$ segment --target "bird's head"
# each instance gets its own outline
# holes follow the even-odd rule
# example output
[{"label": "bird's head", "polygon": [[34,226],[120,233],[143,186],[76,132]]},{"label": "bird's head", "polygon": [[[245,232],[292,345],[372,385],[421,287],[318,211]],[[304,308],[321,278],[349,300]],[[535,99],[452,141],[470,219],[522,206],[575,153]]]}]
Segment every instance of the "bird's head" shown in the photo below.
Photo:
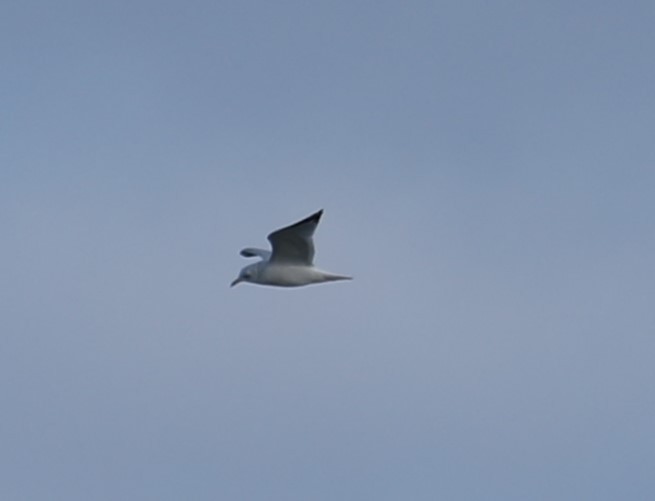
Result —
[{"label": "bird's head", "polygon": [[258,274],[258,269],[257,264],[259,263],[254,263],[243,268],[236,279],[232,282],[230,286],[232,287],[242,282],[255,282]]}]

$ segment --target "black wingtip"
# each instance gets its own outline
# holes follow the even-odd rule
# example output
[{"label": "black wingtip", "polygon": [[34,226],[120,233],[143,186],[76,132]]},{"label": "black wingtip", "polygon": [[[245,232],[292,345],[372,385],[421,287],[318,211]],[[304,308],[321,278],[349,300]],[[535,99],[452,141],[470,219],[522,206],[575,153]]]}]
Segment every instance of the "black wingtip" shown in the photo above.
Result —
[{"label": "black wingtip", "polygon": [[313,214],[295,223],[294,223],[287,227],[283,228],[284,230],[297,227],[305,224],[310,223],[318,224],[323,213],[323,208]]},{"label": "black wingtip", "polygon": [[298,222],[293,226],[298,225],[299,225],[311,222],[316,223],[318,223],[323,213],[323,208],[315,213]]},{"label": "black wingtip", "polygon": [[320,209],[320,210],[316,212],[307,218],[306,219],[305,221],[310,222],[308,221],[314,222],[318,224],[320,220],[323,213],[323,209]]}]

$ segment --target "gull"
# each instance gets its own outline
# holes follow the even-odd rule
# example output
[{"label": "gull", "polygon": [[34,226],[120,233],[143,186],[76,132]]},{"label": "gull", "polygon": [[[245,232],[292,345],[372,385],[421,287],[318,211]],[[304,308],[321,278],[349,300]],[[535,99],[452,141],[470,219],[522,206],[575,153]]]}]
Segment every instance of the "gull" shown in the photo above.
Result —
[{"label": "gull", "polygon": [[231,283],[231,287],[243,282],[248,282],[256,284],[284,287],[295,287],[324,282],[353,279],[352,277],[334,274],[315,268],[313,264],[314,250],[313,235],[324,210],[321,210],[298,222],[275,231],[268,235],[273,251],[255,248],[245,248],[240,253],[244,258],[259,257],[260,260],[243,268],[237,278]]}]

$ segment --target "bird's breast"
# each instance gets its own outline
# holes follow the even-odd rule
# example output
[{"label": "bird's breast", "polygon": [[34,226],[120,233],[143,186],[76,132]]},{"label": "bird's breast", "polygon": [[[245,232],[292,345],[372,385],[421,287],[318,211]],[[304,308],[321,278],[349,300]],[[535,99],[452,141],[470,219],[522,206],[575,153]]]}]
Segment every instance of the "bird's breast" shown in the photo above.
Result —
[{"label": "bird's breast", "polygon": [[268,284],[273,285],[290,287],[299,286],[315,283],[321,280],[316,270],[312,267],[277,264],[270,264],[265,268],[262,281]]}]

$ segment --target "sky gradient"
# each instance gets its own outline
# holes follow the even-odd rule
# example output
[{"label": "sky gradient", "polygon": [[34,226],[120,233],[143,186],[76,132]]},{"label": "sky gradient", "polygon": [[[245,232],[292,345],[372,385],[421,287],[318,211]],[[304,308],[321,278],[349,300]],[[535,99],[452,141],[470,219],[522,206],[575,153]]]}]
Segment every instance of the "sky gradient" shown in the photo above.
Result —
[{"label": "sky gradient", "polygon": [[[374,1],[125,1],[105,2],[8,0],[0,8],[0,55],[4,72],[0,89],[0,305],[0,498],[7,501],[214,500],[646,500],[655,497],[655,267],[655,131],[653,2]],[[317,266],[356,277],[354,281],[288,290],[244,285],[228,288],[246,261],[237,254],[242,247],[267,245],[266,234],[322,208],[326,211],[315,235]]]}]

